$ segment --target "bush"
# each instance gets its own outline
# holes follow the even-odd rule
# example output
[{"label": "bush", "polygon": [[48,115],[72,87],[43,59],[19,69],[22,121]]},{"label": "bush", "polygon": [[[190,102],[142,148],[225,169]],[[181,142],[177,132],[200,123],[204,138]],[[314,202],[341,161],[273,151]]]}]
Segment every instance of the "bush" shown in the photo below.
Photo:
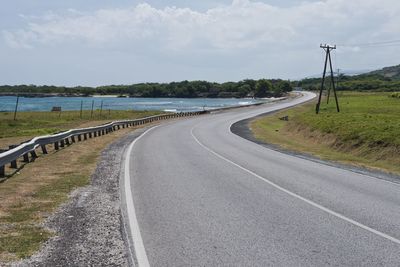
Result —
[{"label": "bush", "polygon": [[394,98],[400,98],[400,92],[394,92],[396,93],[392,93],[390,96]]}]

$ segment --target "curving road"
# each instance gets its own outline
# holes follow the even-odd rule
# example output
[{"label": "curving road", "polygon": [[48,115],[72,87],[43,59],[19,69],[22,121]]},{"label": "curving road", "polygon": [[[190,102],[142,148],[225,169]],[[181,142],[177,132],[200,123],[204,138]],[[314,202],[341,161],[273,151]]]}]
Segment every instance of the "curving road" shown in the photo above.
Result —
[{"label": "curving road", "polygon": [[128,149],[125,166],[125,188],[129,228],[133,241],[136,260],[140,266],[323,266],[330,265],[361,266],[400,266],[400,185],[383,180],[277,152],[239,137],[230,131],[230,126],[235,122],[267,112],[283,108],[312,99],[315,95],[305,92],[303,97],[289,101],[255,107],[232,110],[168,123],[149,130],[133,143]]}]

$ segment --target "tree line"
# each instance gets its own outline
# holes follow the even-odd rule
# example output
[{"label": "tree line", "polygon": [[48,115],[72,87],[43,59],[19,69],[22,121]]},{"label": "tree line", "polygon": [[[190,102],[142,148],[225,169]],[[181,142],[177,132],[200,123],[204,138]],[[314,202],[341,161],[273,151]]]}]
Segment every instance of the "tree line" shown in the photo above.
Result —
[{"label": "tree line", "polygon": [[[392,92],[400,90],[400,81],[397,77],[393,78],[387,77],[377,74],[364,74],[360,75],[352,76],[343,75],[339,75],[339,77],[335,77],[335,80],[338,81],[337,85],[337,89],[343,91],[348,91],[352,90],[359,91],[383,91]],[[309,78],[296,82],[292,82],[292,86],[296,87],[300,87],[305,90],[319,90],[321,86],[321,78]],[[331,77],[327,77],[327,86],[329,86],[330,78]]]},{"label": "tree line", "polygon": [[231,82],[219,83],[203,81],[186,81],[166,83],[143,83],[128,85],[113,85],[94,87],[84,87],[80,86],[74,87],[51,86],[21,85],[12,86],[8,85],[0,86],[0,94],[19,94],[28,96],[37,94],[44,95],[50,95],[54,94],[68,96],[74,96],[78,95],[82,96],[101,95],[121,95],[133,97],[165,97],[188,98],[195,98],[199,97],[210,98],[231,98],[254,97],[279,97],[293,90],[292,84],[288,81],[277,79],[268,80],[266,79],[255,80],[251,79],[248,79],[237,82]]}]

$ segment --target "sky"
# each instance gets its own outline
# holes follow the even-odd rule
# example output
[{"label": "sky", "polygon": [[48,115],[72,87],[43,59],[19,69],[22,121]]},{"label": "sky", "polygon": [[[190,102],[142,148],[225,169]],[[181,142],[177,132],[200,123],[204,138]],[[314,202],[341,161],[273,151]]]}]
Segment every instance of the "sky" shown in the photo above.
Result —
[{"label": "sky", "polygon": [[[400,0],[323,0],[311,1],[291,0],[287,1],[269,0],[224,0],[220,1],[206,0],[199,1],[167,0],[138,1],[134,0],[36,0],[2,0],[0,11],[0,84],[24,84],[74,86],[92,86],[146,82],[166,82],[186,80],[205,80],[219,82],[266,78],[299,79],[320,74],[323,68],[324,52],[319,46],[323,43],[338,45],[332,56],[334,67],[346,70],[372,70],[400,63],[399,49],[400,29]],[[372,45],[368,44],[395,40],[396,44]]]}]

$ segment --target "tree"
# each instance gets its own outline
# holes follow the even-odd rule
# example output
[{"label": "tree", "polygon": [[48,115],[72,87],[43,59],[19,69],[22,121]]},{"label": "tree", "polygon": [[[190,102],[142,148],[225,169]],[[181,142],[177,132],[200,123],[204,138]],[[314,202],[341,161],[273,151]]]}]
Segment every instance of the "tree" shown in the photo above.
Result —
[{"label": "tree", "polygon": [[257,97],[265,97],[269,95],[271,91],[272,87],[272,83],[269,81],[265,79],[260,79],[262,80],[257,81],[255,89],[255,92],[254,96]]},{"label": "tree", "polygon": [[279,86],[281,91],[285,93],[290,92],[293,90],[292,85],[291,86],[290,82],[286,81],[282,81],[280,85]]},{"label": "tree", "polygon": [[244,84],[240,86],[238,90],[239,97],[245,97],[251,92],[251,88],[248,84]]}]

